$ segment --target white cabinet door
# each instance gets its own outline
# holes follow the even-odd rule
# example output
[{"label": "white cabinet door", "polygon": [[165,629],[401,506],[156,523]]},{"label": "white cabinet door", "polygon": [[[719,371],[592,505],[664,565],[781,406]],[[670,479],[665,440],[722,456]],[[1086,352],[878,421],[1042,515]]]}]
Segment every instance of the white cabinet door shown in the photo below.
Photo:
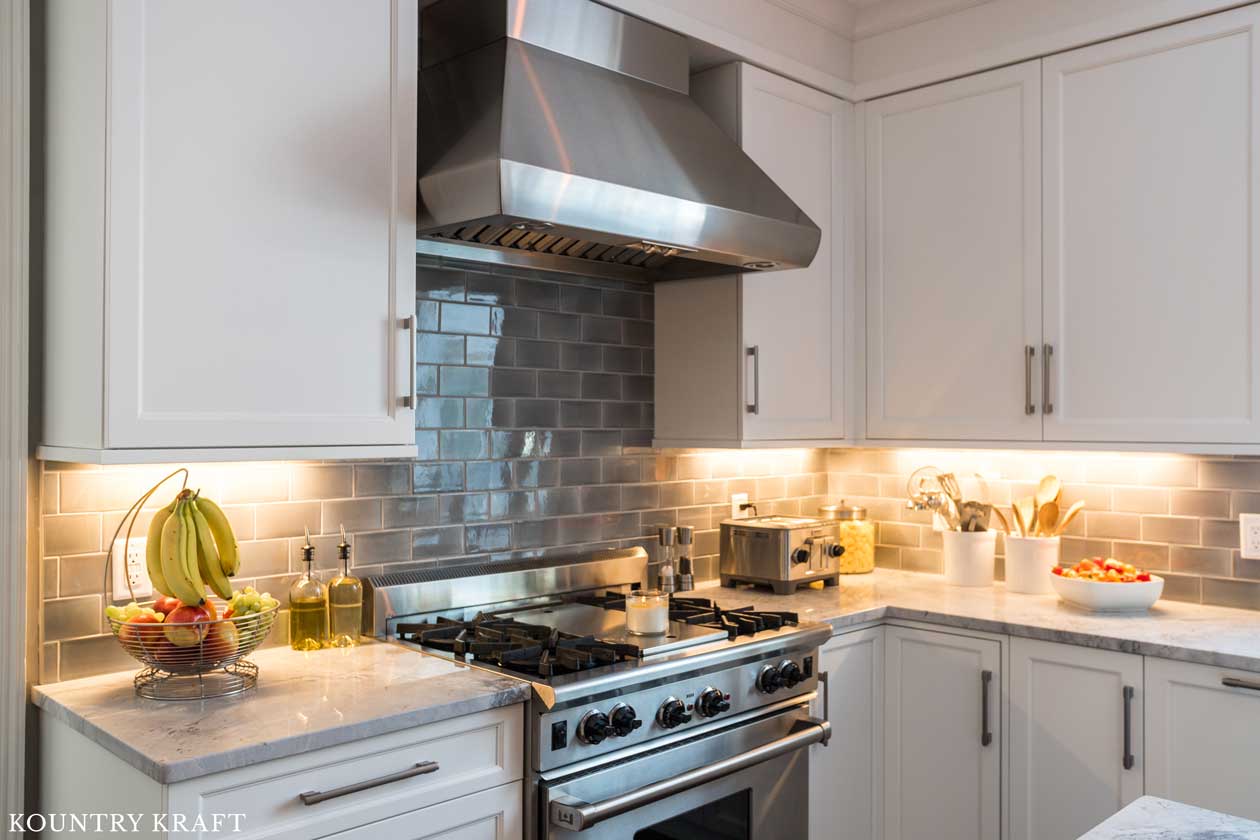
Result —
[{"label": "white cabinet door", "polygon": [[757,409],[744,415],[743,438],[748,440],[837,439],[844,437],[846,339],[847,335],[845,199],[850,187],[846,165],[851,142],[853,105],[743,63],[740,67],[740,111],[742,148],[821,229],[821,243],[811,266],[802,269],[743,275],[741,300],[744,348],[758,348],[744,379],[745,403]]},{"label": "white cabinet door", "polygon": [[433,806],[325,836],[339,840],[521,840],[523,829],[523,794],[521,781],[472,794]]},{"label": "white cabinet door", "polygon": [[1260,230],[1255,222],[1260,196],[1260,68],[1257,44],[1260,7],[1252,6],[1057,55],[1044,60],[1045,340],[1053,349],[1044,439],[1051,441],[1260,442]]},{"label": "white cabinet door", "polygon": [[867,437],[874,439],[943,439],[1040,440],[1039,368],[1026,357],[1031,349],[1040,355],[1041,223],[1040,76],[1034,61],[869,102],[866,106]]},{"label": "white cabinet door", "polygon": [[1009,698],[1010,779],[1012,837],[1016,840],[1074,840],[1143,794],[1143,660],[1137,655],[1017,638],[1011,639]]},{"label": "white cabinet door", "polygon": [[1147,726],[1146,793],[1260,821],[1260,674],[1153,658],[1146,658],[1146,714]]},{"label": "white cabinet door", "polygon": [[[297,0],[164,3],[118,0],[109,4],[107,157],[104,441],[106,448],[311,446],[413,444],[413,413],[401,403],[414,373],[407,369],[409,333],[401,324],[414,312],[414,239],[417,23],[415,0]],[[81,362],[89,365],[102,348],[83,348]]]},{"label": "white cabinet door", "polygon": [[[832,840],[880,840],[882,820],[880,788],[883,759],[883,718],[884,628],[878,627],[836,636],[821,649],[819,670],[828,674],[829,692],[827,715],[833,728],[829,745],[811,747],[809,800],[810,837]],[[823,710],[817,707],[813,714],[822,717]]]},{"label": "white cabinet door", "polygon": [[1001,645],[995,640],[891,626],[886,628],[884,812],[884,837],[888,840],[996,840],[1000,834],[1002,706]]}]

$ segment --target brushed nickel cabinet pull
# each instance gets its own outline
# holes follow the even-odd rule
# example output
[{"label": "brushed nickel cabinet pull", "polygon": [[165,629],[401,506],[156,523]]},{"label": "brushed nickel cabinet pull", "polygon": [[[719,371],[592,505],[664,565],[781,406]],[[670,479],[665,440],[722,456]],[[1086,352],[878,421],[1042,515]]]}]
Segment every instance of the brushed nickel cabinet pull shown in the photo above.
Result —
[{"label": "brushed nickel cabinet pull", "polygon": [[415,408],[416,402],[417,375],[416,371],[417,361],[417,318],[414,314],[403,320],[401,326],[409,331],[409,338],[410,342],[409,355],[410,366],[409,371],[409,381],[410,385],[408,394],[402,397],[402,405],[406,408]]},{"label": "brushed nickel cabinet pull", "polygon": [[992,742],[993,738],[990,730],[989,695],[989,691],[993,675],[992,671],[987,670],[983,670],[981,674],[982,686],[982,729],[981,742],[982,746],[989,746]]},{"label": "brushed nickel cabinet pull", "polygon": [[1131,709],[1135,691],[1132,686],[1123,686],[1123,718],[1124,724],[1123,743],[1123,766],[1126,771],[1134,768],[1135,758],[1132,751],[1132,716]]},{"label": "brushed nickel cabinet pull", "polygon": [[1048,415],[1052,414],[1054,408],[1051,399],[1051,360],[1053,353],[1053,346],[1047,343],[1043,345],[1043,356],[1042,363],[1043,367],[1042,396],[1042,410],[1044,415]]},{"label": "brushed nickel cabinet pull", "polygon": [[1256,691],[1260,691],[1260,682],[1250,681],[1233,677],[1222,677],[1222,685],[1229,687],[1246,689]]},{"label": "brushed nickel cabinet pull", "polygon": [[397,781],[435,772],[439,769],[439,764],[434,761],[424,761],[416,764],[410,768],[388,775],[352,784],[326,791],[310,791],[299,794],[299,798],[306,807],[343,796],[359,792]]},{"label": "brushed nickel cabinet pull", "polygon": [[1035,413],[1036,407],[1033,402],[1032,389],[1032,371],[1033,361],[1035,354],[1035,347],[1027,344],[1024,349],[1025,394],[1025,411],[1026,415],[1031,415]]},{"label": "brushed nickel cabinet pull", "polygon": [[759,413],[759,346],[754,345],[746,348],[746,356],[751,358],[753,363],[753,398],[751,403],[746,404],[746,411],[757,416]]}]

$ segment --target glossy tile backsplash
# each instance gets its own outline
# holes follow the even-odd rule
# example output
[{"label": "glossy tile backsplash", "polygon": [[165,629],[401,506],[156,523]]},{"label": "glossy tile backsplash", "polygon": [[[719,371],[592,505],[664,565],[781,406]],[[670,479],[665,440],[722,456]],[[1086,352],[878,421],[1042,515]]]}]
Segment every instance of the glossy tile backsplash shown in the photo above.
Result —
[{"label": "glossy tile backsplash", "polygon": [[[409,462],[191,465],[191,484],[226,505],[243,550],[242,579],[282,597],[297,568],[302,528],[311,527],[321,568],[333,568],[339,524],[350,534],[359,575],[469,557],[504,559],[631,544],[655,533],[657,524],[687,524],[697,528],[697,578],[716,577],[717,523],[729,513],[729,493],[746,491],[764,512],[811,512],[825,496],[828,482],[824,450],[783,450],[743,453],[658,451],[650,449],[653,421],[653,287],[596,280],[580,283],[537,273],[487,274],[456,267],[427,265],[417,269],[418,358],[417,459]],[[44,610],[41,623],[44,682],[137,667],[109,636],[102,635],[104,550],[124,510],[171,467],[88,467],[45,463],[42,478]],[[284,643],[282,621],[269,641]]]},{"label": "glossy tile backsplash", "polygon": [[[941,535],[932,529],[930,513],[906,509],[906,479],[918,467],[931,465],[954,472],[964,483],[964,496],[976,490],[975,472],[985,477],[993,502],[1009,505],[1011,499],[1031,495],[1041,476],[1051,472],[1063,480],[1063,502],[1086,501],[1085,511],[1069,527],[1061,542],[1061,562],[1072,563],[1086,556],[1109,555],[1155,571],[1166,579],[1164,598],[1260,610],[1260,562],[1240,557],[1238,514],[1260,512],[1260,459],[1091,452],[1076,453],[946,450],[836,450],[829,452],[830,493],[867,506],[877,524],[877,566],[917,571],[941,572]],[[999,575],[1003,544],[998,537]]]}]

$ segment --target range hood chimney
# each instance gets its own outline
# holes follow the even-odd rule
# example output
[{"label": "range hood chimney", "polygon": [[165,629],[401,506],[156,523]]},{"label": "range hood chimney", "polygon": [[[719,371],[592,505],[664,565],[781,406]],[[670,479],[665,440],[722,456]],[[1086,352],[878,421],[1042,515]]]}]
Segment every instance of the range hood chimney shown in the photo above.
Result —
[{"label": "range hood chimney", "polygon": [[819,229],[689,97],[688,50],[683,36],[587,0],[436,0],[422,11],[419,127],[417,252],[617,279],[660,280],[803,267],[812,261],[820,241]]}]

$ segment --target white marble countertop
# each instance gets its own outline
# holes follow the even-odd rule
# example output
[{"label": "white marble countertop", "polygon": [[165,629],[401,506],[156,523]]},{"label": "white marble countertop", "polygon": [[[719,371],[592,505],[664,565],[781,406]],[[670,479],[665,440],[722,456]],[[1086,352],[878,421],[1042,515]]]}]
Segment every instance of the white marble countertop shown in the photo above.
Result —
[{"label": "white marble countertop", "polygon": [[1260,611],[1241,610],[1161,600],[1147,613],[1107,615],[1087,612],[1060,602],[1055,595],[1034,596],[1007,592],[1000,582],[991,587],[973,588],[949,586],[940,575],[877,569],[872,574],[843,576],[839,587],[800,590],[794,595],[777,596],[766,588],[702,586],[696,594],[726,608],[753,605],[762,609],[795,611],[802,620],[825,621],[840,629],[868,622],[895,618],[1080,645],[1260,672]]},{"label": "white marble countertop", "polygon": [[260,670],[257,687],[237,696],[198,701],[154,701],[135,696],[132,671],[35,687],[32,700],[36,705],[160,782],[170,783],[524,701],[531,695],[529,682],[494,674],[396,645],[370,642],[358,647],[302,653],[286,648],[267,649],[250,656]]},{"label": "white marble countertop", "polygon": [[1080,840],[1260,840],[1260,823],[1152,796],[1142,796],[1081,837]]}]

